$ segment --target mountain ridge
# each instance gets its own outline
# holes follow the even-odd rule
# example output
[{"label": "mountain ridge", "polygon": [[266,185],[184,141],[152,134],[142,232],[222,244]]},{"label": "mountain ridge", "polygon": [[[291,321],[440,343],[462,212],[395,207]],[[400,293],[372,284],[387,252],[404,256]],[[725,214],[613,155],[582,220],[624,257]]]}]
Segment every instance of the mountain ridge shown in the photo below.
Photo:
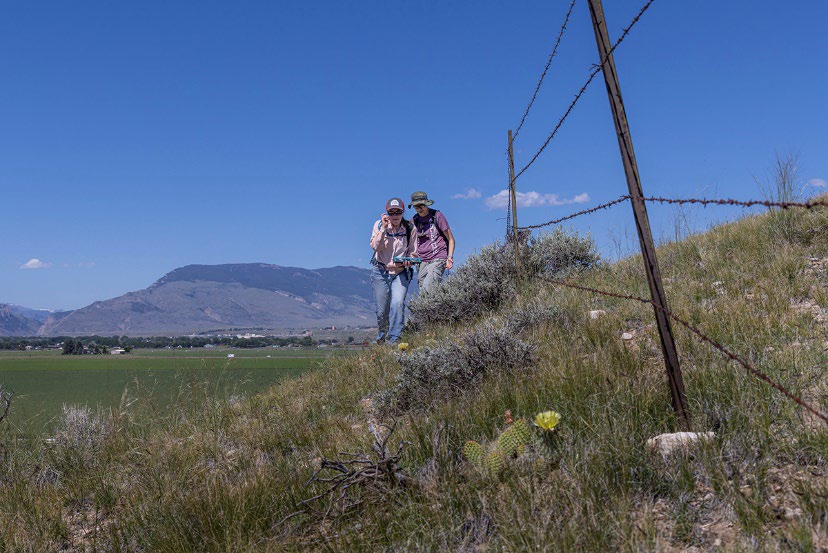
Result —
[{"label": "mountain ridge", "polygon": [[327,326],[370,326],[374,323],[373,296],[370,284],[370,270],[351,266],[311,269],[260,263],[236,263],[215,265],[192,264],[173,269],[144,289],[129,292],[114,298],[96,301],[85,307],[69,312],[53,313],[39,320],[25,315],[26,307],[15,311],[0,303],[0,335],[10,336],[25,335],[56,336],[130,334],[134,335],[199,333],[224,328],[260,328],[273,330]]}]

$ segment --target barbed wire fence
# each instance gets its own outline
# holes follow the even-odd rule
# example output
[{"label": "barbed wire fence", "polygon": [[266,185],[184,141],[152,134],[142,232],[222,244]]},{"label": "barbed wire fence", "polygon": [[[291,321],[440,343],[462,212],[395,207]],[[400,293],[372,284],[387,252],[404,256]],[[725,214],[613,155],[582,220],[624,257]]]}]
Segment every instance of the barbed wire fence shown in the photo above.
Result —
[{"label": "barbed wire fence", "polygon": [[515,131],[512,140],[516,139],[526,120],[530,111],[534,104],[544,80],[555,57],[568,24],[571,15],[577,0],[572,0],[563,22],[556,41],[545,67],[540,77],[533,94]]},{"label": "barbed wire fence", "polygon": [[689,330],[703,342],[708,343],[727,357],[740,365],[751,375],[767,383],[776,389],[808,411],[828,424],[828,415],[821,412],[764,373],[755,367],[743,357],[733,352],[717,341],[710,337],[692,324],[665,307],[658,304],[652,300],[641,297],[613,292],[576,284],[569,281],[547,277],[540,277],[550,283],[607,297],[635,301],[645,304],[649,304],[662,311],[669,317]]},{"label": "barbed wire fence", "polygon": [[[828,207],[828,201],[816,200],[804,202],[792,202],[757,200],[717,199],[693,198],[641,197],[641,201],[674,205],[696,204],[705,207],[710,205],[750,207],[761,206],[770,208],[775,207],[782,209],[799,208]],[[591,214],[624,202],[632,198],[628,195],[624,195],[616,199],[579,212],[546,222],[532,225],[518,227],[519,230],[532,230],[554,225],[576,218],[583,215]]]},{"label": "barbed wire fence", "polygon": [[[538,83],[514,133],[509,130],[506,156],[509,169],[506,240],[514,242],[517,249],[520,236],[533,230],[562,223],[582,216],[594,214],[630,200],[639,236],[651,295],[651,299],[581,285],[570,281],[548,277],[541,277],[551,284],[609,297],[652,305],[655,314],[671,393],[671,400],[680,425],[686,429],[690,428],[690,416],[670,322],[674,321],[688,330],[703,343],[709,345],[742,367],[750,375],[769,385],[828,425],[828,416],[807,402],[733,351],[669,309],[663,289],[646,209],[646,203],[677,205],[761,207],[781,209],[828,207],[828,201],[816,200],[802,202],[785,201],[693,198],[674,198],[643,195],[612,55],[655,0],[648,0],[640,9],[615,42],[610,46],[601,0],[587,0],[598,47],[600,62],[591,69],[588,77],[541,146],[521,169],[515,174],[513,148],[514,142],[525,123],[560,45],[577,0],[572,0],[566,13],[555,43]],[[516,182],[536,161],[556,136],[580,99],[598,74],[603,71],[618,136],[621,155],[630,192],[616,199],[540,224],[518,226]]]}]

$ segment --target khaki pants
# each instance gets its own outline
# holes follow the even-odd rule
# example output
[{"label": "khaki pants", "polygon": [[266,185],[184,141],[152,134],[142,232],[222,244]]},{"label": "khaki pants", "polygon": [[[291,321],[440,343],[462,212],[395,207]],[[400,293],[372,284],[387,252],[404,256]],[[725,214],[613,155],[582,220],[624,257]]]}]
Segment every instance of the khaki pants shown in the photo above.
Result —
[{"label": "khaki pants", "polygon": [[421,263],[418,270],[418,285],[421,294],[423,292],[433,285],[441,282],[446,265],[446,259],[437,259]]}]

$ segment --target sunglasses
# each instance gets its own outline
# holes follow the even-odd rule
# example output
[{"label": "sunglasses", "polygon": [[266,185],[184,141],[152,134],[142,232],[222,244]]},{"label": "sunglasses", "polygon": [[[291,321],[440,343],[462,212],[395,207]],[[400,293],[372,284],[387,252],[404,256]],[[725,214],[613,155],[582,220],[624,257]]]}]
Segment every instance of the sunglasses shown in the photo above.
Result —
[{"label": "sunglasses", "polygon": [[398,216],[403,214],[403,212],[401,211],[390,211],[389,210],[388,215],[393,216]]}]

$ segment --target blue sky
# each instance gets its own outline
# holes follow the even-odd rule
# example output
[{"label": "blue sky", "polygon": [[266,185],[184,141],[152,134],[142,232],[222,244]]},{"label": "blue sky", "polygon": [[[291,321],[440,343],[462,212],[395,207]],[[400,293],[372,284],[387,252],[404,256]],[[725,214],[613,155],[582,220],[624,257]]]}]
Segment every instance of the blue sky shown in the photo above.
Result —
[{"label": "blue sky", "polygon": [[[4,78],[0,106],[0,184],[4,207],[0,225],[0,301],[38,308],[75,308],[145,287],[173,268],[194,263],[261,262],[312,268],[340,265],[368,266],[370,228],[388,197],[425,189],[448,218],[458,242],[457,260],[504,236],[504,211],[494,197],[506,187],[506,131],[517,126],[553,45],[569,1],[466,1],[436,2],[4,2],[0,7],[0,69]],[[776,154],[798,154],[800,175],[809,195],[821,191],[828,178],[827,50],[823,27],[828,11],[825,2],[680,2],[656,0],[615,54],[645,193],[654,195],[761,198],[755,179],[765,178]],[[519,180],[521,225],[543,222],[627,193],[603,81],[599,75],[548,149]],[[516,145],[516,165],[521,168],[541,145],[598,60],[586,2],[579,0],[555,61]],[[606,256],[633,251],[637,243],[628,204],[572,222],[576,231],[590,232]],[[605,11],[614,40],[644,2],[606,1]],[[649,209],[656,239],[673,235],[677,210],[653,205]],[[742,213],[711,208],[686,213],[692,224],[704,226]]]}]

